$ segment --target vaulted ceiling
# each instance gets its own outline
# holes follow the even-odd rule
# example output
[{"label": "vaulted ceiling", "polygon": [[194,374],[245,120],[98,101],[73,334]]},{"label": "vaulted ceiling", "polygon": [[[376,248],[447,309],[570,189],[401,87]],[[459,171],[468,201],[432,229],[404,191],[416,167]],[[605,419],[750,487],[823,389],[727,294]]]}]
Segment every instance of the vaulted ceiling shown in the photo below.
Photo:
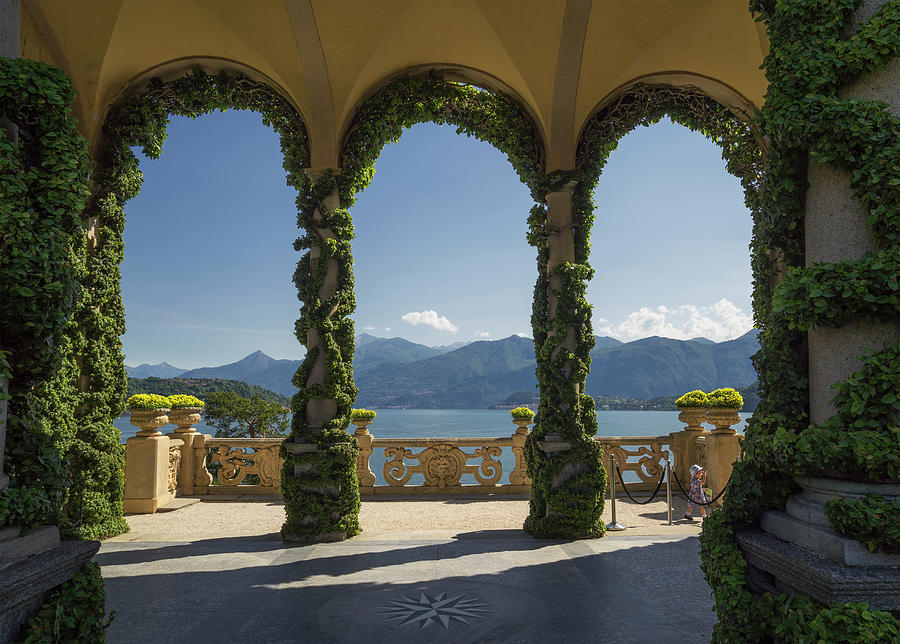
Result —
[{"label": "vaulted ceiling", "polygon": [[301,112],[311,135],[314,168],[335,165],[339,138],[359,102],[390,79],[418,69],[439,68],[456,77],[511,94],[531,113],[545,141],[550,169],[570,166],[578,133],[593,111],[623,88],[640,80],[697,87],[741,113],[760,107],[767,83],[759,68],[768,47],[764,31],[751,15],[744,0],[152,0],[22,0],[22,55],[55,63],[72,77],[79,95],[74,111],[86,136],[94,138],[110,104],[151,76],[181,73],[195,63],[209,70],[228,68],[267,80],[289,98]]}]

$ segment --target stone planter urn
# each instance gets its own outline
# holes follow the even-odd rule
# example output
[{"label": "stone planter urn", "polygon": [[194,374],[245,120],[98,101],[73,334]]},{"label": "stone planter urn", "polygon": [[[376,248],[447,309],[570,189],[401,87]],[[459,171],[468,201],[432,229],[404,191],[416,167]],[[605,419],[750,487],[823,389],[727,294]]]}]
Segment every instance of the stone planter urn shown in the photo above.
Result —
[{"label": "stone planter urn", "polygon": [[707,412],[706,408],[700,407],[678,407],[679,415],[678,420],[686,425],[685,431],[703,431],[702,423],[707,420]]},{"label": "stone planter urn", "polygon": [[513,418],[513,423],[517,425],[516,434],[528,434],[529,430],[528,426],[533,422],[533,418],[527,417],[521,417],[519,418]]},{"label": "stone planter urn", "polygon": [[715,426],[713,433],[728,434],[733,434],[737,431],[731,427],[740,423],[739,409],[731,408],[710,408],[707,413],[706,423],[707,422]]},{"label": "stone planter urn", "polygon": [[356,426],[355,435],[368,435],[369,433],[367,428],[374,420],[370,418],[358,418],[356,419],[352,419],[350,422]]},{"label": "stone planter urn", "polygon": [[155,409],[132,409],[129,423],[141,429],[135,436],[142,437],[161,436],[161,432],[157,429],[169,423],[169,419],[168,414],[170,410],[167,408],[159,408]]},{"label": "stone planter urn", "polygon": [[176,425],[175,434],[198,433],[194,426],[201,420],[202,407],[184,407],[182,408],[172,409],[168,414],[168,422]]}]

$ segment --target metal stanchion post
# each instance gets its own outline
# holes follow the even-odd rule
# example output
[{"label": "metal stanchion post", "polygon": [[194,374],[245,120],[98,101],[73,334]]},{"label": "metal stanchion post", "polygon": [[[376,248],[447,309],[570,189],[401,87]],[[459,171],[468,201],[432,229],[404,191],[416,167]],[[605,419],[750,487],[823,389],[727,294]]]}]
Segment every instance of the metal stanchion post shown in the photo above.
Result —
[{"label": "metal stanchion post", "polygon": [[609,473],[611,500],[611,522],[606,525],[606,531],[618,531],[625,530],[626,526],[619,524],[616,520],[616,500],[615,483],[616,477],[615,470],[616,466],[615,461],[615,456],[610,453],[610,469]]},{"label": "metal stanchion post", "polygon": [[668,452],[666,452],[666,491],[667,507],[668,525],[673,525],[672,514],[671,476],[671,465]]}]

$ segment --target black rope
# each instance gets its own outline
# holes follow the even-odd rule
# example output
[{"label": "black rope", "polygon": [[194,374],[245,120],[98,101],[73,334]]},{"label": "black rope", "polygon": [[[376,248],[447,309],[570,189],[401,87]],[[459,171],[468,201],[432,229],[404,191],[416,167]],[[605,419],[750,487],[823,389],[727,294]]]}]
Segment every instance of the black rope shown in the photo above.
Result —
[{"label": "black rope", "polygon": [[694,499],[685,490],[674,468],[672,468],[672,472],[682,494],[689,503],[702,507],[711,505],[724,495],[731,480],[731,475],[723,488],[712,500],[705,502],[701,502]]},{"label": "black rope", "polygon": [[665,473],[665,469],[662,470],[658,484],[651,497],[645,501],[639,501],[634,498],[628,490],[622,477],[622,474],[617,462],[614,461],[617,474],[623,489],[630,500],[635,503],[640,505],[644,505],[648,504],[654,500],[660,489],[664,479]]}]

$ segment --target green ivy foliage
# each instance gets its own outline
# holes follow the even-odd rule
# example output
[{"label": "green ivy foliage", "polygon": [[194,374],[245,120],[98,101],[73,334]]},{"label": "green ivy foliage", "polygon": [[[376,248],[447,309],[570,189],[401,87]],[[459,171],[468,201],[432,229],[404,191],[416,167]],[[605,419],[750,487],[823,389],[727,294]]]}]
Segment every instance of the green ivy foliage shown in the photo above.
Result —
[{"label": "green ivy foliage", "polygon": [[883,322],[900,317],[900,247],[867,252],[860,260],[843,260],[833,263],[816,264],[810,268],[792,267],[783,281],[777,288],[772,303],[773,313],[783,317],[789,329],[807,330],[811,327],[840,327],[852,321]]},{"label": "green ivy foliage", "polygon": [[106,596],[99,564],[92,562],[87,564],[70,579],[53,592],[48,600],[28,622],[20,635],[22,644],[40,644],[74,642],[105,642],[105,630],[107,629],[115,615],[105,616],[105,602]]},{"label": "green ivy foliage", "polygon": [[118,445],[119,433],[112,422],[124,409],[127,384],[119,336],[126,330],[121,298],[119,269],[124,250],[125,203],[139,192],[143,178],[131,147],[139,146],[151,159],[160,156],[170,114],[194,118],[217,110],[240,109],[256,111],[280,136],[288,185],[302,191],[308,186],[303,169],[308,165],[308,147],[305,127],[295,109],[274,89],[236,74],[222,72],[211,76],[196,68],[189,75],[170,81],[152,79],[145,88],[111,108],[103,125],[103,140],[93,178],[92,193],[84,215],[97,221],[97,241],[89,253],[84,284],[87,295],[75,318],[89,341],[81,349],[83,375],[91,384],[79,399],[77,422],[79,447],[70,467],[83,492],[73,496],[68,513],[80,517],[78,533],[87,536],[104,536],[128,529],[122,517],[123,451]]},{"label": "green ivy foliage", "polygon": [[[574,263],[561,265],[548,274],[547,241],[559,231],[550,230],[543,194],[529,216],[529,241],[538,248],[539,276],[535,285],[532,321],[538,364],[538,380],[542,395],[536,425],[525,446],[529,477],[533,479],[531,512],[525,527],[535,535],[561,537],[588,537],[602,535],[603,493],[608,479],[601,454],[591,437],[597,432],[593,399],[583,393],[594,341],[591,325],[591,308],[585,297],[586,284],[593,272],[588,262],[590,250],[589,235],[594,220],[592,194],[611,152],[616,149],[619,139],[639,125],[649,126],[665,116],[715,141],[722,149],[728,170],[742,181],[748,206],[753,207],[758,199],[762,153],[752,130],[729,110],[696,90],[637,84],[598,111],[585,126],[578,141],[575,171],[548,174],[540,183],[544,193],[572,186],[575,250]],[[544,455],[539,444],[549,434],[557,434],[574,447],[562,457]],[[550,294],[558,300],[556,319],[549,319]],[[576,474],[557,492],[550,483]],[[574,349],[567,348],[566,338],[575,333]]]},{"label": "green ivy foliage", "polygon": [[[314,443],[317,452],[296,454],[283,450],[285,461],[282,482],[287,518],[281,533],[287,538],[308,538],[339,531],[350,537],[359,531],[358,518],[359,502],[356,463],[359,443],[346,432],[357,392],[352,376],[354,326],[350,316],[355,308],[351,247],[353,227],[349,210],[357,193],[368,185],[374,174],[374,164],[385,144],[398,140],[404,129],[422,122],[456,125],[458,131],[489,142],[508,155],[510,162],[533,192],[542,179],[542,148],[530,120],[509,97],[470,86],[441,80],[435,73],[426,77],[404,78],[387,85],[362,103],[341,144],[340,174],[330,170],[315,178],[308,190],[301,191],[299,225],[307,232],[294,246],[305,252],[294,275],[303,307],[296,328],[298,339],[306,345],[309,337],[316,337],[293,381],[300,391],[292,398],[293,420],[289,442]],[[309,427],[306,411],[312,401],[336,401],[336,414],[321,427]],[[310,375],[317,360],[324,360],[325,384],[309,384]],[[329,267],[337,272],[336,289],[322,300]]]},{"label": "green ivy foliage", "polygon": [[888,500],[879,495],[871,494],[864,499],[834,499],[825,504],[825,512],[832,526],[838,533],[858,540],[872,552],[879,551],[892,554],[900,554],[900,497]]},{"label": "green ivy foliage", "polygon": [[[889,0],[852,34],[851,21],[862,0],[751,0],[750,7],[767,25],[771,48],[764,64],[769,84],[765,105],[753,124],[766,139],[765,180],[749,206],[754,217],[751,263],[754,275],[754,314],[762,349],[754,358],[760,385],[761,402],[747,426],[743,461],[736,463],[722,512],[707,520],[701,540],[702,567],[714,592],[719,621],[714,630],[714,642],[899,641],[898,621],[888,613],[851,603],[822,606],[804,597],[753,595],[746,580],[746,565],[735,540],[735,530],[758,523],[761,511],[782,506],[787,496],[797,491],[792,474],[837,475],[873,480],[900,477],[900,431],[897,420],[897,345],[889,345],[862,358],[863,368],[838,387],[837,414],[820,425],[809,426],[805,333],[811,327],[839,327],[854,321],[884,321],[897,316],[897,266],[900,217],[898,122],[884,103],[840,96],[839,89],[861,76],[883,67],[900,53],[900,2]],[[867,210],[875,250],[854,262],[818,263],[805,268],[804,221],[807,159],[850,170],[852,189]],[[870,521],[863,524],[877,532],[881,529]]]},{"label": "green ivy foliage", "polygon": [[43,523],[60,524],[64,534],[70,534],[68,516],[61,516],[61,510],[77,491],[65,464],[77,456],[74,416],[78,403],[76,383],[80,375],[74,356],[81,346],[74,319],[84,299],[83,289],[85,233],[79,215],[87,199],[90,164],[86,141],[80,135],[68,111],[74,96],[70,81],[60,70],[33,60],[0,58],[0,177],[0,347],[6,355],[1,370],[9,380],[9,393],[5,468],[11,479],[10,487],[0,492],[0,527],[15,524],[27,526]]}]

